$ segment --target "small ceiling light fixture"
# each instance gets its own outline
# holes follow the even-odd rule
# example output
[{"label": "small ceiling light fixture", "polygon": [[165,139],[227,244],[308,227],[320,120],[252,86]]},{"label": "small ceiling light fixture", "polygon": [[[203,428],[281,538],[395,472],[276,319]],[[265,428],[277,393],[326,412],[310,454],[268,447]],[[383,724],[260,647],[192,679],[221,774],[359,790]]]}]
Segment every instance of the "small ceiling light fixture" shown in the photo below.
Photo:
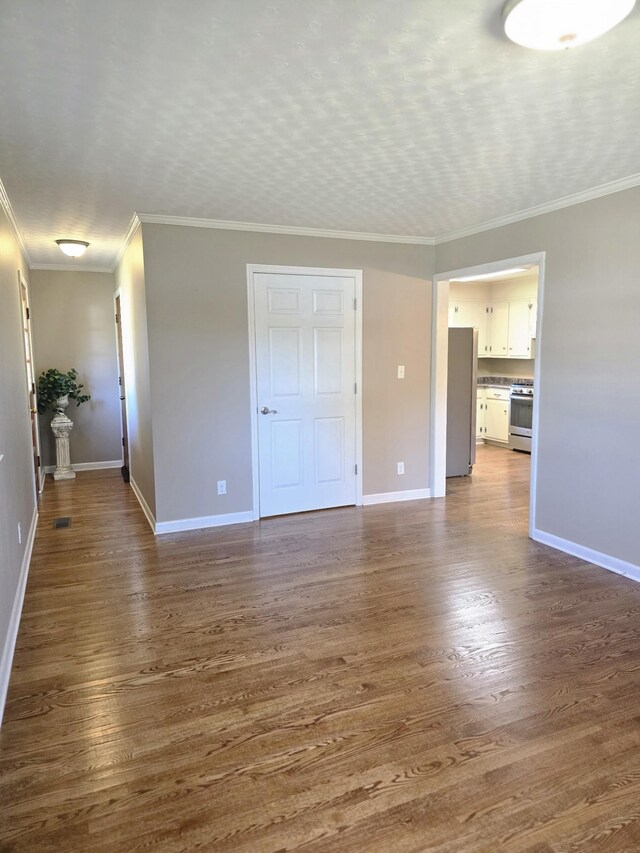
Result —
[{"label": "small ceiling light fixture", "polygon": [[508,0],[503,7],[502,16],[506,35],[514,42],[525,47],[541,50],[560,50],[579,46],[599,37],[617,25],[631,12],[635,5],[635,0]]},{"label": "small ceiling light fixture", "polygon": [[85,241],[69,239],[59,239],[55,241],[63,253],[71,257],[78,257],[82,256],[90,244]]}]

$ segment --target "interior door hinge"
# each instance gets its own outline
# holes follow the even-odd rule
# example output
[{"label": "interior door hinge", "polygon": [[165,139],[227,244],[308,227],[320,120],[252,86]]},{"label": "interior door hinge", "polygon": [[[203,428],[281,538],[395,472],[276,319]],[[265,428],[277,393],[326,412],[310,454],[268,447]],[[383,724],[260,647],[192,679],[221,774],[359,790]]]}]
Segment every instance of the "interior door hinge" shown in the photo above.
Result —
[{"label": "interior door hinge", "polygon": [[354,394],[356,394],[357,396],[358,390],[357,383],[358,382],[354,383]]},{"label": "interior door hinge", "polygon": [[358,299],[354,298],[354,310],[357,310],[357,300]]},{"label": "interior door hinge", "polygon": [[359,465],[355,464],[355,473],[357,476],[358,472],[358,466]]},{"label": "interior door hinge", "polygon": [[125,442],[125,440],[124,435],[121,440],[122,440],[122,445],[124,448]]},{"label": "interior door hinge", "polygon": [[120,387],[122,385],[122,381],[120,375],[118,378],[118,383]]},{"label": "interior door hinge", "polygon": [[35,395],[36,393],[35,383],[32,383],[31,386],[32,393]]},{"label": "interior door hinge", "polygon": [[38,454],[36,458],[37,460],[37,466],[39,467],[41,466],[41,462],[40,457]]},{"label": "interior door hinge", "polygon": [[117,313],[115,316],[115,321],[117,325],[119,323],[119,319]]}]

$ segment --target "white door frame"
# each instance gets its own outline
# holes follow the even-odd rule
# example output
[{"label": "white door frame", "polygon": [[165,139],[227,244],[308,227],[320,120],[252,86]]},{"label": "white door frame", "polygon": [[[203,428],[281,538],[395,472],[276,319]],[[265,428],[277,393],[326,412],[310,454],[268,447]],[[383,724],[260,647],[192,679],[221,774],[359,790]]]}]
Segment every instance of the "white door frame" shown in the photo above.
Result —
[{"label": "white door frame", "polygon": [[[125,387],[125,392],[127,388],[127,382],[125,372],[124,356],[125,344],[122,307],[123,303],[123,296],[121,288],[117,288],[114,293],[112,299],[114,323],[114,332],[116,352],[116,364],[119,377],[124,377]],[[116,300],[120,296],[120,319],[123,356],[121,365],[118,344],[118,332],[117,325],[115,321],[116,311]],[[129,475],[131,466],[129,438],[128,430],[129,426],[129,410],[127,393],[125,393],[124,407],[125,409],[127,425],[126,430],[126,439],[129,456],[128,460],[129,464]],[[125,428],[122,416],[122,407],[120,404],[119,409],[119,414],[121,437],[125,437]],[[121,446],[121,462],[124,466],[124,450]],[[121,387],[117,385],[118,397],[122,395]],[[118,399],[119,403],[123,402]]]},{"label": "white door frame", "polygon": [[446,453],[447,397],[448,325],[449,284],[451,278],[500,272],[522,265],[537,265],[539,269],[538,280],[536,343],[534,366],[534,380],[535,390],[533,406],[529,528],[529,535],[532,539],[536,527],[535,520],[538,465],[538,438],[541,362],[543,351],[542,344],[544,289],[546,252],[531,254],[436,274],[433,281],[431,401],[430,484],[432,497],[444,497],[446,492]]},{"label": "white door frame", "polygon": [[[20,313],[20,327],[23,328],[23,312],[22,287],[25,291],[27,302],[26,306],[29,314],[28,330],[32,372],[33,381],[36,389],[34,397],[37,401],[37,392],[38,378],[35,366],[35,356],[31,320],[31,304],[29,288],[20,269],[17,269]],[[34,470],[34,505],[37,505],[37,496],[43,492],[46,476],[42,456],[40,434],[40,422],[37,413],[35,419],[35,450],[39,460],[38,473],[36,478]],[[28,379],[27,361],[27,355],[23,332],[21,330],[21,336],[23,347],[23,354],[25,370],[25,378]],[[29,392],[27,390],[27,412],[29,419],[29,431],[32,432]]]},{"label": "white door frame", "polygon": [[250,386],[251,426],[253,503],[253,519],[258,520],[260,516],[259,464],[258,435],[258,406],[257,383],[254,275],[261,273],[281,275],[319,276],[353,278],[355,283],[355,371],[357,390],[355,395],[356,417],[356,446],[355,451],[357,468],[355,505],[362,506],[362,485],[363,475],[362,452],[362,310],[363,274],[362,270],[251,264],[247,264],[247,289]]}]

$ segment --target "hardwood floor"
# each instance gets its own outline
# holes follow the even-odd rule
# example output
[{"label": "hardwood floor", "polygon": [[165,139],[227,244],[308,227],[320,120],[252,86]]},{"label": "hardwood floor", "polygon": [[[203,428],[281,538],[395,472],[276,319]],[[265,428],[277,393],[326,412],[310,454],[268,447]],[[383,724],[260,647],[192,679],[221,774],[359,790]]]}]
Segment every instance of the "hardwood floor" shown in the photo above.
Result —
[{"label": "hardwood floor", "polygon": [[[155,851],[397,851],[546,853],[640,851],[640,585],[528,540],[528,456],[484,447],[472,477],[451,481],[448,499],[332,511],[154,538],[133,495],[116,472],[82,473],[73,483],[46,484],[0,746],[0,852]],[[53,518],[71,516],[70,529],[52,529]]]}]

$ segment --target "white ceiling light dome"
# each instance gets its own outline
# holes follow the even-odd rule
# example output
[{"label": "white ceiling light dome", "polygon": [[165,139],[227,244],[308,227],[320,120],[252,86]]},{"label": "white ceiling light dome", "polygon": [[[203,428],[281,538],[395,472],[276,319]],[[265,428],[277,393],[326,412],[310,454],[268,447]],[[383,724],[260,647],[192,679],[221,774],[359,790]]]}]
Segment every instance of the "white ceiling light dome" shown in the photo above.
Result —
[{"label": "white ceiling light dome", "polygon": [[539,50],[560,50],[580,46],[604,34],[621,22],[631,12],[635,5],[635,0],[508,0],[503,9],[502,15],[506,34],[511,40],[520,45]]},{"label": "white ceiling light dome", "polygon": [[62,252],[71,257],[79,257],[83,255],[90,244],[85,241],[70,239],[59,239],[54,242],[56,242]]}]

